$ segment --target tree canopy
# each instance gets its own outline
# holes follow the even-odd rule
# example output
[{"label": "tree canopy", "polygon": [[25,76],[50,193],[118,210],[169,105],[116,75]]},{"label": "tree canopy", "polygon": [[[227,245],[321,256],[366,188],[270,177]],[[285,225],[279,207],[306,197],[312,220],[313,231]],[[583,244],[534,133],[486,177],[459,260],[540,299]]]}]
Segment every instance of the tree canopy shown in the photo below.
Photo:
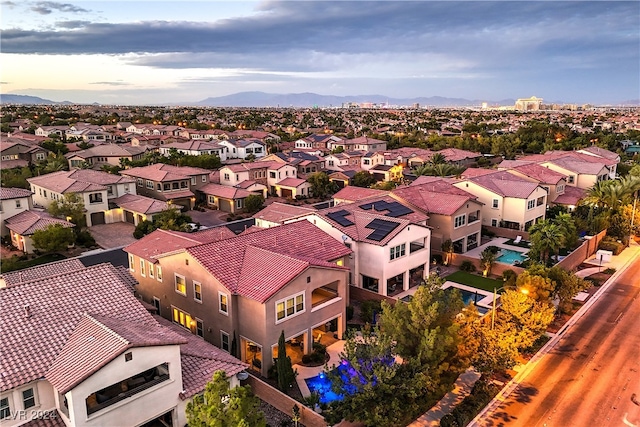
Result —
[{"label": "tree canopy", "polygon": [[32,241],[35,248],[44,252],[55,252],[65,250],[70,245],[74,243],[75,239],[74,234],[71,228],[65,227],[61,224],[50,224],[47,228],[40,230],[36,230],[32,236]]}]

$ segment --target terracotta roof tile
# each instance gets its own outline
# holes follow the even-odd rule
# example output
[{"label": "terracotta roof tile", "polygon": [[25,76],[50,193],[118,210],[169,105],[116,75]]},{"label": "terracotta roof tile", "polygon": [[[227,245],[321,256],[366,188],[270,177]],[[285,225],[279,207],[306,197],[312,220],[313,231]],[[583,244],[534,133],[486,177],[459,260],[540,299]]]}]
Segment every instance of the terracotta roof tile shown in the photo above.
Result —
[{"label": "terracotta roof tile", "polygon": [[538,184],[516,176],[506,171],[495,171],[492,173],[480,175],[469,178],[463,178],[495,193],[504,197],[508,197],[525,199],[529,197],[538,186]]},{"label": "terracotta roof tile", "polygon": [[161,212],[170,209],[172,206],[162,201],[140,195],[126,194],[123,196],[110,200],[115,203],[121,208],[129,210],[138,213],[147,214],[152,214]]},{"label": "terracotta roof tile", "polygon": [[5,282],[6,286],[12,286],[23,282],[27,282],[48,277],[54,275],[83,269],[86,267],[77,258],[73,258],[36,266],[22,270],[9,272],[5,273],[0,276]]},{"label": "terracotta roof tile", "polygon": [[20,198],[31,197],[33,193],[29,190],[24,189],[20,188],[10,188],[0,187],[0,200],[6,200]]},{"label": "terracotta roof tile", "polygon": [[39,417],[29,421],[21,425],[21,427],[67,427],[63,420],[62,416],[60,414],[57,410],[51,410],[44,414]]},{"label": "terracotta roof tile", "polygon": [[477,201],[477,197],[443,180],[436,180],[431,183],[427,183],[398,188],[392,191],[392,195],[417,208],[429,214],[452,215],[463,206],[470,201]]},{"label": "terracotta roof tile", "polygon": [[228,199],[233,199],[244,198],[252,194],[252,193],[244,189],[223,185],[210,183],[197,190],[207,195],[211,195]]},{"label": "terracotta roof tile", "polygon": [[74,227],[74,224],[65,220],[55,218],[46,212],[34,211],[24,211],[5,220],[5,223],[8,229],[20,235],[27,236],[32,235],[36,231],[45,229],[51,225],[61,225],[65,228],[70,228]]},{"label": "terracotta roof tile", "polygon": [[176,166],[160,163],[147,166],[132,168],[121,172],[122,175],[146,179],[159,182],[166,181],[170,181],[182,179],[186,179],[192,176],[199,175],[208,175],[212,172],[210,170],[186,166]]},{"label": "terracotta roof tile", "polygon": [[298,187],[306,183],[307,181],[303,179],[299,178],[289,177],[277,182],[276,186],[277,185],[279,186],[292,187]]},{"label": "terracotta roof tile", "polygon": [[315,212],[315,209],[306,207],[286,204],[278,202],[274,202],[267,206],[265,208],[253,215],[254,218],[276,223],[282,223],[286,220],[307,214]]},{"label": "terracotta roof tile", "polygon": [[586,194],[586,190],[577,187],[571,186],[565,186],[564,193],[558,196],[553,201],[554,204],[558,204],[576,206],[580,199],[584,198]]},{"label": "terracotta roof tile", "polygon": [[554,185],[562,180],[567,178],[565,174],[560,173],[548,168],[535,163],[531,163],[523,165],[516,166],[511,168],[511,170],[516,171],[533,179],[537,181],[542,184],[550,184]]}]

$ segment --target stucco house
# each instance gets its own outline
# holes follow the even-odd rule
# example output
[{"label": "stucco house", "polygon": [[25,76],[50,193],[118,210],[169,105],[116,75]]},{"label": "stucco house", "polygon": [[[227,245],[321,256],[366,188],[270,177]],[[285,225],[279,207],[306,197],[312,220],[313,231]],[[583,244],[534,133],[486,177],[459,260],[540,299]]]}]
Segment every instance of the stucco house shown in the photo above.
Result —
[{"label": "stucco house", "polygon": [[176,325],[153,316],[134,295],[134,280],[126,273],[107,263],[89,267],[66,264],[54,272],[40,268],[26,280],[13,281],[0,290],[3,307],[0,314],[5,342],[22,344],[6,346],[3,351],[3,374],[0,380],[0,407],[3,427],[39,425],[57,427],[134,425],[141,426],[160,425],[177,427],[186,425],[185,409],[188,399],[201,392],[216,370],[225,370],[233,387],[239,383],[236,376],[248,366],[227,353],[208,344]]},{"label": "stucco house", "polygon": [[168,143],[160,146],[158,149],[161,154],[168,157],[173,149],[182,154],[196,156],[205,154],[218,156],[222,162],[227,161],[227,153],[229,149],[215,141],[189,140],[190,141]]},{"label": "stucco house", "polygon": [[86,163],[93,169],[100,169],[102,165],[117,166],[121,166],[121,159],[125,159],[129,161],[134,161],[142,159],[149,149],[147,146],[135,146],[123,144],[101,144],[87,149],[66,154],[65,156],[68,160],[70,169],[78,169],[83,168]]},{"label": "stucco house", "polygon": [[65,228],[73,228],[74,224],[66,220],[54,218],[46,212],[35,210],[26,210],[3,221],[3,225],[8,229],[10,234],[12,245],[25,253],[29,254],[34,252],[35,248],[33,244],[32,237],[35,232],[39,230],[45,230],[51,225],[59,225]]},{"label": "stucco house", "polygon": [[238,347],[240,359],[250,364],[252,369],[266,376],[268,370],[272,365],[280,332],[284,331],[287,342],[287,353],[295,361],[303,354],[311,351],[314,338],[327,333],[341,337],[346,327],[346,307],[348,303],[347,278],[350,249],[306,221],[265,229],[228,238],[218,229],[227,227],[220,227],[189,234],[157,230],[125,248],[129,255],[130,271],[139,283],[137,290],[145,301],[154,305],[162,316],[191,329],[192,333],[226,351]]},{"label": "stucco house", "polygon": [[259,139],[255,138],[247,138],[245,139],[223,139],[219,140],[219,144],[226,147],[228,149],[226,155],[228,159],[246,159],[251,155],[257,159],[266,156],[266,143]]},{"label": "stucco house", "polygon": [[33,208],[32,195],[33,193],[29,190],[18,188],[10,188],[0,187],[0,213],[2,218],[1,225],[1,236],[6,236],[9,232],[4,223],[4,220],[8,219],[22,212],[29,210]]}]

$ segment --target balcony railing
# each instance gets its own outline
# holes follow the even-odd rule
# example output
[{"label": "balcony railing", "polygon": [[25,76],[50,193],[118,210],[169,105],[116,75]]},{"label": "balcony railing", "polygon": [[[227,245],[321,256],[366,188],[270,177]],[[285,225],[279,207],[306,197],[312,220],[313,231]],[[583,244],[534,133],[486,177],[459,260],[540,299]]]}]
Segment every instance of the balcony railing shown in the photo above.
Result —
[{"label": "balcony railing", "polygon": [[312,308],[317,307],[339,297],[338,292],[328,288],[324,287],[319,287],[321,288],[315,289],[312,293]]},{"label": "balcony railing", "polygon": [[425,244],[422,242],[410,242],[410,253],[413,253],[421,250],[425,248]]}]

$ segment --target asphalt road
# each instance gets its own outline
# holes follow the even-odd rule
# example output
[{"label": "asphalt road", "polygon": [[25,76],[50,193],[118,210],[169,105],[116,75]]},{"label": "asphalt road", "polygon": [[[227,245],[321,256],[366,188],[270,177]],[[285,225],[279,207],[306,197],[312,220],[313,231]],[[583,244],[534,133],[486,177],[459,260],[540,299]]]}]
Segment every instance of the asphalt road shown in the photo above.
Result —
[{"label": "asphalt road", "polygon": [[554,426],[561,427],[584,426],[592,427],[617,426],[640,427],[640,259],[637,259],[607,290],[583,317],[559,340],[551,351],[541,358],[522,382],[496,410],[488,413],[477,423],[481,426],[511,426],[515,427]]}]

